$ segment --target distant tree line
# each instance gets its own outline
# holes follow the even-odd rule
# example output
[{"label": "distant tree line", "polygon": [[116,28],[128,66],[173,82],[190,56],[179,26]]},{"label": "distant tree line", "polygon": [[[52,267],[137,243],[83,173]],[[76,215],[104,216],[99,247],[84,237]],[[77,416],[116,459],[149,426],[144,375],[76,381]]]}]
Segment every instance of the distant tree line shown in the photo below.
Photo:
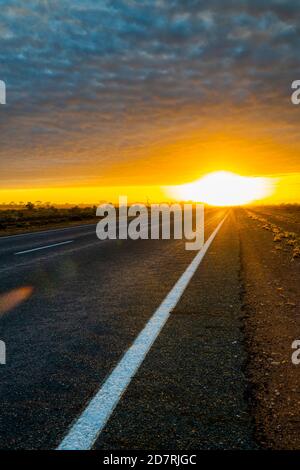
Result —
[{"label": "distant tree line", "polygon": [[26,228],[42,226],[52,224],[52,225],[69,222],[84,221],[96,218],[96,206],[81,207],[75,206],[68,208],[60,208],[50,204],[46,205],[38,205],[29,201],[23,206],[13,208],[5,208],[0,211],[0,230],[7,230],[15,228]]}]

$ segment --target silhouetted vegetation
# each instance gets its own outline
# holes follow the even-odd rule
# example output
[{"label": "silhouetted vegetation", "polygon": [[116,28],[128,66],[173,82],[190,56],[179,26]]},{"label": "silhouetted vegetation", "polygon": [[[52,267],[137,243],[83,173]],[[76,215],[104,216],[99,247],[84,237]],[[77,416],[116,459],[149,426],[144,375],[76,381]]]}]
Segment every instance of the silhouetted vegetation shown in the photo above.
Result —
[{"label": "silhouetted vegetation", "polygon": [[90,207],[82,207],[76,206],[69,208],[60,208],[50,205],[43,206],[29,202],[21,206],[14,206],[14,208],[4,207],[0,211],[0,232],[5,233],[5,232],[9,233],[27,231],[31,229],[40,228],[48,226],[54,226],[63,224],[74,223],[86,222],[96,220],[96,206]]}]

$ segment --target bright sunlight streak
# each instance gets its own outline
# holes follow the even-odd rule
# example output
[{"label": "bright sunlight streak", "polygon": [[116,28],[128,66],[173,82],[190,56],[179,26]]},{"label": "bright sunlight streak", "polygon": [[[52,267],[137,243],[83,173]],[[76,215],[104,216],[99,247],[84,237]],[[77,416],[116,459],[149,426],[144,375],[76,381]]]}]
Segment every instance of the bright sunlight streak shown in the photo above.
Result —
[{"label": "bright sunlight streak", "polygon": [[172,188],[172,195],[181,200],[188,200],[207,203],[212,205],[223,206],[242,205],[257,200],[262,199],[268,196],[272,193],[272,184],[270,178],[256,177],[247,177],[225,171],[211,173],[192,183],[179,186]]}]

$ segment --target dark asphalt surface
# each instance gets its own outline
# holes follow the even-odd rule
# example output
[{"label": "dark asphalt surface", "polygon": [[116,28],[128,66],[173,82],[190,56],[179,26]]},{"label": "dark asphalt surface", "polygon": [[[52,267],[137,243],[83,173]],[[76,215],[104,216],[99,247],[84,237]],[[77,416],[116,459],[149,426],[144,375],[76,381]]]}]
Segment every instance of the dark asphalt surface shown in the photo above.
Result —
[{"label": "dark asphalt surface", "polygon": [[107,426],[95,445],[96,449],[138,449],[142,448],[159,449],[256,449],[252,436],[253,430],[245,398],[246,384],[243,372],[245,357],[243,346],[241,300],[239,271],[240,267],[239,250],[239,239],[233,216],[230,216],[205,257],[162,332],[149,353]]},{"label": "dark asphalt surface", "polygon": [[[7,343],[7,364],[0,367],[0,449],[41,449],[55,448],[107,376],[194,257],[196,252],[184,250],[184,240],[98,241],[94,225],[29,235],[0,239],[0,273],[2,294],[23,286],[32,286],[34,290],[30,298],[0,318],[0,338]],[[244,357],[240,318],[238,241],[235,234],[233,218],[228,218],[185,293],[139,371],[121,400],[105,430],[96,443],[95,448],[253,448],[252,429],[244,395],[246,388],[243,372]],[[69,240],[73,243],[20,255],[15,252]],[[207,217],[207,236],[222,218],[224,210]]]}]

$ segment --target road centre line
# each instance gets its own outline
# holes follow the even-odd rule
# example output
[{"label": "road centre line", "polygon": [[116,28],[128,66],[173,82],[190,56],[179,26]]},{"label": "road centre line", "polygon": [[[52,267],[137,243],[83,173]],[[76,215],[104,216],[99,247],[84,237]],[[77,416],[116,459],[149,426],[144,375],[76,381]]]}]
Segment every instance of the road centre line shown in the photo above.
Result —
[{"label": "road centre line", "polygon": [[74,240],[70,240],[62,242],[61,242],[49,245],[47,245],[31,249],[27,250],[21,251],[14,253],[14,255],[18,255],[32,252],[36,251],[50,248],[67,244],[74,242]]},{"label": "road centre line", "polygon": [[0,236],[0,242],[3,240],[13,239],[16,238],[33,236],[38,235],[46,235],[49,233],[57,232],[61,231],[65,231],[74,229],[90,227],[98,225],[95,223],[91,223],[89,224],[76,225],[72,226],[59,228],[42,230],[30,232],[26,232],[12,235]]}]

